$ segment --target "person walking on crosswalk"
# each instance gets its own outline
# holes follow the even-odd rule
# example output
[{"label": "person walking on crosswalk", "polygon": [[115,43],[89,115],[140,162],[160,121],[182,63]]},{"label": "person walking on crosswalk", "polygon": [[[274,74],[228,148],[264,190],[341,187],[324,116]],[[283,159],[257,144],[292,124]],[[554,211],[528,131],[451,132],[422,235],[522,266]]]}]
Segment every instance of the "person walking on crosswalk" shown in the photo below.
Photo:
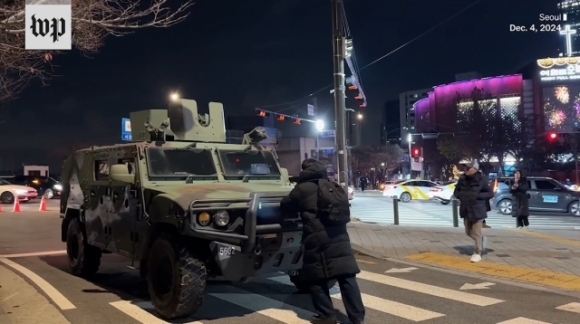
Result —
[{"label": "person walking on crosswalk", "polygon": [[365,311],[359,286],[356,280],[356,276],[360,271],[353,253],[346,224],[350,221],[350,213],[348,196],[342,187],[338,184],[329,180],[325,165],[314,159],[305,159],[302,164],[302,170],[295,188],[281,201],[280,206],[283,213],[300,213],[303,223],[303,235],[302,239],[303,255],[303,275],[310,280],[309,293],[317,314],[311,319],[311,323],[318,324],[337,324],[335,311],[329,291],[328,284],[330,280],[336,279],[339,284],[343,302],[350,321],[354,324],[364,324]]},{"label": "person walking on crosswalk", "polygon": [[455,188],[454,195],[460,202],[460,217],[463,218],[466,234],[472,238],[475,242],[475,249],[470,262],[477,262],[481,261],[481,257],[485,250],[485,246],[486,240],[483,234],[483,222],[487,217],[487,211],[486,202],[493,198],[494,194],[490,188],[487,178],[480,172],[478,162],[475,160],[464,164],[465,172],[460,178]]},{"label": "person walking on crosswalk", "polygon": [[513,180],[511,181],[510,192],[514,198],[512,201],[512,217],[515,217],[516,219],[517,228],[528,228],[529,224],[529,202],[528,195],[527,191],[529,190],[527,178],[524,175],[521,170],[516,170]]}]

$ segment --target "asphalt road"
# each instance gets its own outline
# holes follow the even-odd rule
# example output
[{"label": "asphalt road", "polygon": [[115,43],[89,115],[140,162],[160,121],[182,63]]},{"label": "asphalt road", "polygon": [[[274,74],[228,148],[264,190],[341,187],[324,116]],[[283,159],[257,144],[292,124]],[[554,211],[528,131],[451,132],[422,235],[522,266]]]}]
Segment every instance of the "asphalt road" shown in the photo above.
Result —
[{"label": "asphalt road", "polygon": [[[580,299],[563,295],[482,280],[420,267],[413,269],[406,265],[358,256],[359,264],[362,270],[359,281],[367,311],[367,323],[379,324],[390,323],[464,324],[468,323],[489,324],[497,323],[512,324],[554,323],[577,324],[580,312]],[[56,305],[61,307],[62,314],[71,324],[130,324],[141,323],[148,324],[167,323],[156,318],[149,302],[145,284],[139,279],[134,271],[127,268],[128,262],[119,256],[104,255],[101,270],[91,282],[68,274],[65,255],[41,255],[55,253],[65,247],[59,242],[60,220],[56,212],[44,213],[3,213],[0,218],[0,265],[21,276],[31,283]],[[233,324],[252,323],[256,324],[279,323],[297,324],[308,323],[307,319],[313,312],[307,296],[294,293],[294,289],[283,274],[279,273],[267,278],[258,278],[248,284],[211,283],[207,290],[208,294],[203,307],[196,316],[176,323]],[[338,289],[334,288],[332,292],[338,309],[343,312]],[[476,285],[467,290],[460,289],[467,284]],[[384,273],[393,269],[399,269],[398,273]],[[9,300],[4,303],[4,307],[11,307]],[[568,310],[556,309],[562,306]]]},{"label": "asphalt road", "polygon": [[[440,202],[415,200],[407,203],[399,202],[398,206],[399,210],[399,224],[409,226],[438,226],[449,227],[453,226],[452,213],[452,209],[451,204],[443,205]],[[377,191],[367,191],[363,192],[357,191],[354,198],[351,202],[351,214],[362,221],[384,224],[394,224],[394,213],[393,200],[387,197],[383,197],[381,192]],[[530,227],[537,229],[568,229],[575,230],[580,229],[580,217],[575,217],[570,215],[557,213],[539,213],[530,215]],[[493,209],[488,215],[487,223],[494,227],[515,227],[515,219],[508,215],[503,215]]]}]

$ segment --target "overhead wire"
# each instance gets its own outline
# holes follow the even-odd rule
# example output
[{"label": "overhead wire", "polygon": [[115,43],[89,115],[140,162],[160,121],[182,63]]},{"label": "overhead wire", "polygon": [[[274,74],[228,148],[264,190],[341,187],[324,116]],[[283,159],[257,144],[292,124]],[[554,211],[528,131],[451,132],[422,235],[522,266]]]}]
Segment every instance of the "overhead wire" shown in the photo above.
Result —
[{"label": "overhead wire", "polygon": [[[416,37],[398,47],[359,69],[357,64],[357,70],[361,71],[375,64],[400,50],[445,24],[455,18],[462,14],[468,10],[481,2],[481,0],[477,0],[472,3],[456,13],[422,33]],[[282,112],[290,109],[295,107],[294,105],[302,102],[327,89],[331,88],[334,85],[331,83],[299,99],[275,104],[260,106],[260,108],[273,108],[282,106],[293,105],[293,106],[284,108],[277,111]],[[350,33],[350,27],[349,30]]]}]

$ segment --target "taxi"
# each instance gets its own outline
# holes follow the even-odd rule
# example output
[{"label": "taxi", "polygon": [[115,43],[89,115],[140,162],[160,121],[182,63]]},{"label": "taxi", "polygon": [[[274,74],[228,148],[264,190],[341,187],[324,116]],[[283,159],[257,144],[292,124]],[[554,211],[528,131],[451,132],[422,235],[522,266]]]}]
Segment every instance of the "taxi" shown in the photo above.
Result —
[{"label": "taxi", "polygon": [[456,181],[452,181],[454,182],[449,182],[438,185],[430,189],[429,194],[428,192],[429,199],[440,202],[441,204],[446,205],[450,203],[457,183]]},{"label": "taxi", "polygon": [[429,193],[432,188],[437,187],[437,183],[428,180],[412,179],[408,180],[402,180],[395,183],[390,184],[386,184],[385,188],[383,191],[383,196],[391,197],[395,196],[399,197],[399,200],[403,202],[409,202],[412,200],[430,200]]}]

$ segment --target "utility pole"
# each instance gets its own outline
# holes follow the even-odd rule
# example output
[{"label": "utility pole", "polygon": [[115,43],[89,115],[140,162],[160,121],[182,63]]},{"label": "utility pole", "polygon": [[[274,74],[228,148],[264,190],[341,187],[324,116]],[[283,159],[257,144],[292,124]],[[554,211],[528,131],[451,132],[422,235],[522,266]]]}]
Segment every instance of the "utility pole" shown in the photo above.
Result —
[{"label": "utility pole", "polygon": [[346,117],[345,96],[345,76],[344,65],[346,46],[345,42],[344,23],[343,0],[331,0],[332,8],[333,46],[334,85],[334,99],[336,127],[335,138],[337,147],[338,177],[338,181],[347,191],[348,183],[348,169],[346,143],[346,128],[345,121]]}]

